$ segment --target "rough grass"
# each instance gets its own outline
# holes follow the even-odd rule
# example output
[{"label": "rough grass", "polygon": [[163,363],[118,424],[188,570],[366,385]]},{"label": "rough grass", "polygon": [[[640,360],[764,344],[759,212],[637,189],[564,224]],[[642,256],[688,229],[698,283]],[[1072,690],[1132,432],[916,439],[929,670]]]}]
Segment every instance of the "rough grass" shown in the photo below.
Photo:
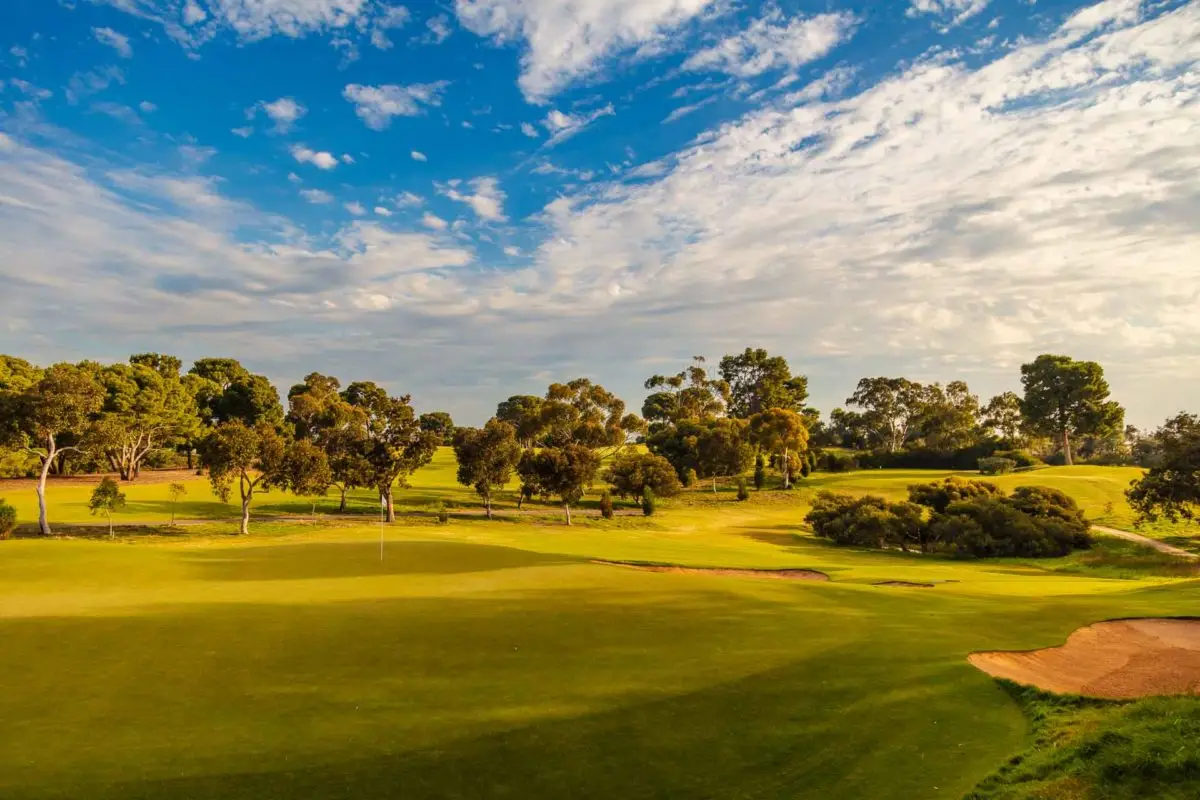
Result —
[{"label": "rough grass", "polygon": [[[680,798],[959,798],[1027,743],[1027,721],[1009,695],[964,660],[974,650],[1053,646],[1078,627],[1111,617],[1194,614],[1200,584],[1121,565],[1126,555],[1112,550],[1103,565],[1071,560],[960,563],[923,556],[837,549],[806,535],[801,524],[809,488],[757,493],[746,503],[698,489],[665,504],[661,515],[602,521],[586,508],[567,529],[550,506],[490,523],[477,514],[478,499],[453,483],[453,464],[444,452],[401,493],[401,524],[383,527],[373,522],[374,498],[358,492],[349,519],[327,516],[316,524],[280,515],[307,515],[307,502],[280,494],[263,497],[250,537],[231,536],[233,511],[202,494],[203,483],[192,480],[182,516],[210,520],[180,529],[123,527],[113,543],[91,528],[92,538],[0,542],[0,797],[9,798]],[[593,559],[730,567],[816,569],[831,576],[831,582],[787,582],[626,570],[589,563]],[[835,477],[877,492],[882,481],[894,492],[931,474],[856,474]],[[149,517],[162,513],[162,484],[127,488]],[[52,488],[56,514],[88,521],[65,486]],[[449,524],[439,526],[428,511],[441,500],[456,509]],[[932,589],[875,586],[881,580],[933,583]]]}]

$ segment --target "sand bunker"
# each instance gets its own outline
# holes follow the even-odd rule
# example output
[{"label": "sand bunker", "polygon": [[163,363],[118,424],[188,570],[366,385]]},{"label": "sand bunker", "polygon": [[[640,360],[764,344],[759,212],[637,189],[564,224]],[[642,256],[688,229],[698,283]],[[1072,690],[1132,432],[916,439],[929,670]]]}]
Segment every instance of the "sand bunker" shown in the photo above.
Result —
[{"label": "sand bunker", "polygon": [[747,577],[780,580],[795,580],[828,581],[828,575],[817,571],[801,569],[783,569],[777,570],[755,569],[710,568],[687,567],[672,565],[650,564],[596,560],[595,563],[645,571]]},{"label": "sand bunker", "polygon": [[1200,620],[1156,619],[1135,619],[1100,623],[1074,631],[1063,646],[1025,652],[980,652],[969,655],[970,663],[991,675],[1053,692],[1117,699],[1127,699],[1151,695],[1200,694]]},{"label": "sand bunker", "polygon": [[898,587],[919,588],[933,588],[936,584],[930,583],[913,582],[898,580],[890,580],[873,583],[874,586]]}]

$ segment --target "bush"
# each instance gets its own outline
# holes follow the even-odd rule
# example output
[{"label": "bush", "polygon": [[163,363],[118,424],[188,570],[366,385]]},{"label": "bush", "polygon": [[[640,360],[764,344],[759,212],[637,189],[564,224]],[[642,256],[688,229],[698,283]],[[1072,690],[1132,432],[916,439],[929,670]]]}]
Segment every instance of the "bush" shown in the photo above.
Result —
[{"label": "bush", "polygon": [[747,501],[749,498],[749,493],[747,483],[745,477],[739,477],[738,481],[737,496],[737,501]]},{"label": "bush", "polygon": [[604,472],[604,479],[611,484],[616,495],[623,498],[628,497],[636,498],[642,496],[645,489],[650,487],[657,496],[670,497],[678,494],[682,486],[675,469],[667,459],[661,456],[647,453],[628,452],[617,455],[608,469]]},{"label": "bush", "polygon": [[1010,473],[1016,468],[1017,464],[1014,460],[1008,458],[996,457],[978,459],[978,468],[980,473],[986,475],[1000,475]]},{"label": "bush", "polygon": [[1017,469],[1026,469],[1044,465],[1045,462],[1033,455],[1026,450],[999,450],[992,454],[993,457],[1009,459],[1015,463]]},{"label": "bush", "polygon": [[855,497],[826,491],[818,492],[811,511],[805,517],[817,536],[829,539],[837,544],[886,549],[890,547],[899,547],[904,550],[921,543],[922,509],[913,503],[890,503],[882,498],[874,496]]},{"label": "bush", "polygon": [[646,486],[643,490],[641,506],[644,516],[653,516],[656,511],[656,497],[654,492],[650,486]]},{"label": "bush", "polygon": [[756,490],[762,490],[766,481],[765,465],[763,457],[760,455],[756,457],[755,469],[753,476],[753,480]]},{"label": "bush", "polygon": [[0,539],[8,539],[11,535],[17,524],[17,514],[15,508],[9,504],[2,498],[0,498]]},{"label": "bush", "polygon": [[607,519],[612,519],[614,515],[611,493],[606,490],[601,495],[599,502],[599,507],[602,518]]},{"label": "bush", "polygon": [[690,467],[684,471],[682,478],[682,485],[685,487],[690,487],[694,485],[698,482],[698,477],[695,469]]},{"label": "bush", "polygon": [[998,486],[989,482],[963,479],[951,476],[940,482],[936,481],[925,484],[916,484],[908,486],[909,502],[932,509],[936,513],[944,512],[952,503],[977,497],[989,497],[1003,494]]},{"label": "bush", "polygon": [[851,471],[859,469],[860,465],[858,458],[854,455],[848,454],[829,452],[824,452],[820,457],[818,463],[819,467],[822,471],[835,472],[842,472]]},{"label": "bush", "polygon": [[439,503],[437,509],[437,519],[439,524],[448,524],[449,518],[449,512],[444,503]]}]

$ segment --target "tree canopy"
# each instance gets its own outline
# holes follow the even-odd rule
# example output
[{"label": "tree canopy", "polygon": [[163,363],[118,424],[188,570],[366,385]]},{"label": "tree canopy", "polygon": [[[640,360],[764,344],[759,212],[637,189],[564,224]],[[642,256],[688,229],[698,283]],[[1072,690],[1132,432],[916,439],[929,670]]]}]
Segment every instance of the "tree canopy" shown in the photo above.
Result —
[{"label": "tree canopy", "polygon": [[1128,500],[1143,521],[1154,521],[1161,516],[1171,521],[1197,519],[1200,514],[1200,415],[1181,413],[1165,423],[1153,436],[1157,446],[1156,462],[1140,480],[1135,481],[1127,493]]},{"label": "tree canopy", "polygon": [[1066,465],[1073,463],[1071,438],[1075,436],[1098,436],[1124,427],[1124,410],[1119,404],[1108,399],[1110,391],[1101,366],[1096,362],[1076,361],[1067,356],[1044,354],[1021,367],[1021,378],[1024,390],[1021,406],[1022,417],[1027,428],[1041,435],[1054,437],[1059,443]]},{"label": "tree canopy", "polygon": [[516,432],[511,424],[493,418],[488,421],[482,429],[465,428],[458,431],[453,443],[457,464],[457,480],[462,485],[472,487],[484,501],[486,517],[492,520],[492,494],[494,490],[502,488],[509,482],[522,455],[522,448],[516,437]]},{"label": "tree canopy", "polygon": [[728,412],[733,417],[748,418],[770,408],[779,408],[799,413],[803,412],[808,395],[808,384],[806,376],[793,376],[786,360],[780,356],[770,356],[764,348],[754,349],[748,347],[740,354],[724,356],[720,361],[719,372],[728,392]]},{"label": "tree canopy", "polygon": [[518,468],[524,487],[531,493],[547,498],[556,497],[562,505],[567,524],[571,525],[570,506],[578,502],[593,483],[601,460],[594,450],[581,444],[569,443],[560,447],[545,448],[537,451],[527,451],[522,455]]}]

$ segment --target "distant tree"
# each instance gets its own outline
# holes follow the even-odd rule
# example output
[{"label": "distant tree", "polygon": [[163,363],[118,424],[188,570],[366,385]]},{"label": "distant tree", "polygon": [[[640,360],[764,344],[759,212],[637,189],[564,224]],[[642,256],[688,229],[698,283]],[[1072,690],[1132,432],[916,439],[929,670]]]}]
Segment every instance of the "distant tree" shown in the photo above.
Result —
[{"label": "distant tree", "polygon": [[289,443],[286,448],[282,468],[284,483],[296,496],[309,499],[311,506],[311,518],[315,521],[315,506],[318,499],[324,496],[333,479],[326,454],[319,446],[305,439],[300,439]]},{"label": "distant tree", "polygon": [[737,494],[736,496],[738,501],[747,501],[749,498],[749,493],[747,483],[744,477],[738,477]]},{"label": "distant tree", "polygon": [[717,418],[723,414],[730,400],[730,387],[726,381],[710,377],[703,356],[695,356],[691,365],[675,375],[655,375],[645,381],[644,386],[647,390],[657,390],[647,397],[642,410],[642,418],[653,425],[666,425],[684,420],[703,421]]},{"label": "distant tree", "polygon": [[685,469],[683,474],[681,477],[681,482],[684,487],[690,487],[696,484],[698,480],[698,474],[694,468],[689,467]]},{"label": "distant tree", "polygon": [[343,393],[344,400],[363,412],[365,441],[364,458],[369,484],[377,490],[386,508],[388,522],[395,522],[393,490],[397,484],[407,485],[407,476],[430,462],[437,447],[436,436],[427,431],[422,431],[412,409],[409,396],[391,397],[382,388],[371,382],[354,382]]},{"label": "distant tree", "polygon": [[696,452],[700,475],[711,479],[714,493],[716,492],[718,478],[736,476],[748,469],[754,456],[754,451],[749,442],[748,425],[744,420],[727,418],[710,421],[699,434],[696,443]]},{"label": "distant tree", "polygon": [[5,501],[4,498],[0,498],[0,540],[9,539],[15,528],[18,520],[16,509]]},{"label": "distant tree", "polygon": [[803,418],[793,411],[779,408],[772,408],[758,414],[751,418],[748,431],[750,441],[768,453],[779,453],[782,457],[783,485],[785,489],[791,487],[791,479],[789,455],[792,451],[803,452],[807,447],[807,431]]},{"label": "distant tree", "polygon": [[449,413],[442,411],[423,413],[418,418],[418,423],[422,431],[430,432],[438,438],[439,445],[447,445],[452,442],[455,431],[455,426]]},{"label": "distant tree", "polygon": [[1108,400],[1110,391],[1101,366],[1095,362],[1075,361],[1067,356],[1043,354],[1020,368],[1025,393],[1021,403],[1022,416],[1027,428],[1041,435],[1055,437],[1061,447],[1065,463],[1073,465],[1071,436],[1099,435],[1110,430],[1121,430],[1124,424],[1124,410],[1117,402]]},{"label": "distant tree", "polygon": [[601,495],[599,502],[599,509],[603,519],[612,519],[614,515],[611,493],[606,490]]},{"label": "distant tree", "polygon": [[182,483],[174,482],[168,485],[168,495],[171,511],[170,527],[175,527],[175,513],[177,503],[188,493],[186,486]]},{"label": "distant tree", "polygon": [[645,486],[642,493],[641,506],[644,516],[653,516],[657,510],[657,501],[656,496],[653,490],[650,486]]},{"label": "distant tree", "polygon": [[546,498],[557,497],[563,508],[567,524],[571,525],[570,506],[578,502],[593,482],[600,463],[599,457],[591,448],[578,444],[568,444],[562,447],[542,449],[538,451],[526,451],[517,467],[523,482],[530,491]]},{"label": "distant tree", "polygon": [[994,432],[1004,439],[1018,445],[1022,444],[1022,428],[1021,397],[1014,392],[1007,391],[993,397],[982,410],[983,419],[982,424],[984,428]]},{"label": "distant tree", "polygon": [[547,392],[540,410],[546,444],[557,447],[570,443],[607,451],[609,455],[624,446],[631,436],[645,432],[646,426],[643,420],[635,414],[626,414],[624,402],[599,385],[586,378],[579,378],[564,384],[552,384]]},{"label": "distant tree", "polygon": [[861,378],[853,395],[846,400],[847,404],[864,409],[855,421],[871,433],[871,438],[890,452],[901,450],[907,440],[912,426],[919,421],[926,408],[927,397],[921,384],[902,378]]},{"label": "distant tree", "polygon": [[1174,522],[1180,519],[1191,521],[1200,518],[1200,415],[1181,413],[1165,423],[1152,437],[1157,447],[1155,463],[1143,477],[1133,482],[1126,494],[1130,504],[1138,513],[1140,521],[1154,521],[1162,517]]},{"label": "distant tree", "polygon": [[112,521],[112,513],[125,505],[126,495],[121,491],[118,483],[110,477],[104,477],[100,483],[94,489],[89,501],[89,508],[93,515],[102,512],[106,515],[109,527],[110,538],[115,537]]},{"label": "distant tree", "polygon": [[761,453],[755,457],[755,464],[753,480],[756,490],[762,490],[766,481],[765,461]]},{"label": "distant tree", "polygon": [[275,486],[286,486],[287,480],[285,455],[286,443],[273,426],[264,421],[251,428],[239,419],[218,424],[202,442],[200,450],[202,463],[208,470],[209,479],[215,494],[228,503],[236,481],[241,503],[240,534],[249,534],[250,506],[255,491],[266,491]]},{"label": "distant tree", "polygon": [[943,452],[950,452],[968,447],[979,440],[982,432],[980,426],[980,406],[978,397],[970,392],[968,385],[962,381],[952,381],[944,387],[936,383],[925,388],[924,406],[919,423],[921,435],[926,447]]},{"label": "distant tree", "polygon": [[338,488],[340,496],[338,512],[346,512],[346,495],[350,489],[371,485],[371,473],[367,453],[370,443],[367,434],[367,418],[365,410],[348,402],[340,391],[340,382],[337,378],[312,372],[303,382],[292,387],[288,394],[289,409],[286,420],[294,426],[297,437],[311,441],[323,450],[330,469],[330,485]]},{"label": "distant tree", "polygon": [[517,395],[509,398],[498,405],[496,418],[513,426],[518,440],[525,449],[533,448],[544,432],[546,426],[542,416],[543,398],[527,395]]},{"label": "distant tree", "polygon": [[27,391],[39,382],[44,374],[44,370],[23,359],[13,356],[0,354],[0,393],[21,393]]},{"label": "distant tree", "polygon": [[854,449],[867,449],[871,447],[876,434],[866,414],[836,407],[830,414],[830,420],[822,439],[813,440],[831,446],[836,446]]},{"label": "distant tree", "polygon": [[[105,391],[97,380],[94,369],[63,363],[48,368],[35,383],[22,390],[0,392],[0,435],[38,460],[40,467],[36,489],[39,505],[39,529],[43,535],[51,535],[51,529],[47,519],[46,488],[47,476],[56,459],[62,452],[79,452],[87,446],[87,437],[103,403]],[[73,441],[71,445],[63,445],[64,440]]]},{"label": "distant tree", "polygon": [[152,369],[165,379],[177,379],[181,376],[182,362],[178,357],[157,353],[143,353],[129,356],[129,364],[136,366],[142,366]]},{"label": "distant tree", "polygon": [[673,466],[664,457],[649,453],[625,452],[617,455],[603,474],[604,479],[611,484],[615,493],[622,498],[629,497],[640,498],[645,487],[650,487],[658,496],[669,497],[677,495],[682,490],[682,484]]},{"label": "distant tree", "polygon": [[141,358],[142,362],[109,365],[99,370],[98,378],[105,390],[105,399],[96,428],[96,443],[104,452],[110,464],[123,481],[136,478],[145,458],[154,451],[189,439],[200,428],[195,399],[178,375],[169,371],[179,360],[172,357],[153,354],[144,354],[130,359]]},{"label": "distant tree", "polygon": [[770,356],[765,349],[746,348],[742,354],[723,356],[719,368],[721,376],[728,388],[729,396],[728,409],[730,416],[747,419],[773,407],[801,413],[808,396],[807,378],[803,376],[793,376],[786,360],[778,356]]},{"label": "distant tree", "polygon": [[239,420],[251,427],[262,421],[276,426],[283,420],[284,414],[277,390],[265,376],[252,374],[236,360],[225,358],[203,358],[195,362],[189,373],[203,380],[196,384],[196,400],[202,420],[211,426],[226,421]]},{"label": "distant tree", "polygon": [[503,488],[510,480],[522,454],[522,449],[516,438],[515,428],[508,423],[493,418],[481,429],[463,428],[455,435],[453,445],[457,461],[457,479],[460,484],[473,487],[478,495],[483,499],[487,519],[492,519],[492,490]]}]

